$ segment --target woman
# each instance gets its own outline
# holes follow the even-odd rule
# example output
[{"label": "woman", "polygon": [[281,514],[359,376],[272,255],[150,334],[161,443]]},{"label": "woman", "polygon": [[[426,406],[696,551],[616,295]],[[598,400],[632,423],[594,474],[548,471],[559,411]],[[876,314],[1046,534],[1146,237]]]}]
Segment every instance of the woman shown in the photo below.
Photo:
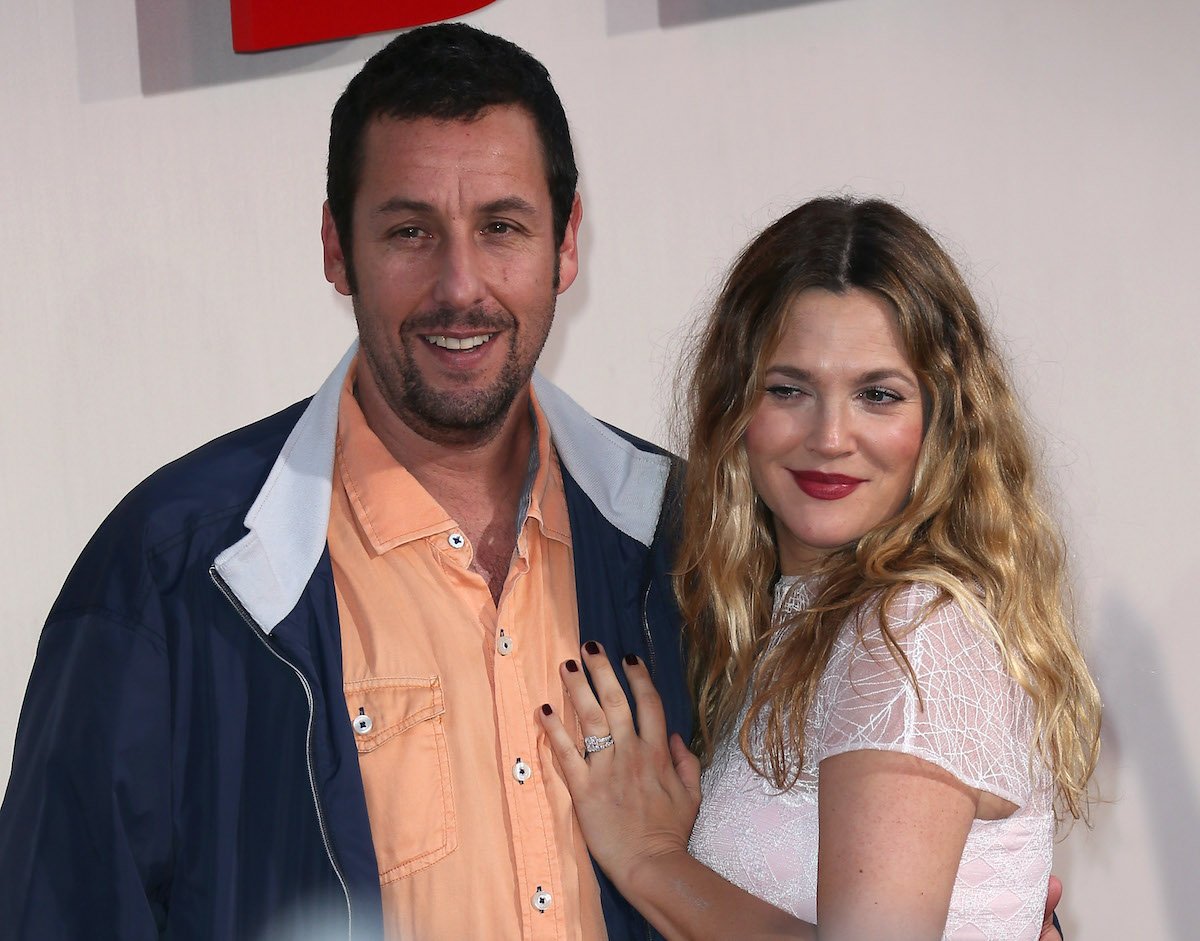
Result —
[{"label": "woman", "polygon": [[637,727],[603,650],[585,643],[583,657],[596,693],[572,660],[561,672],[581,720],[588,757],[544,706],[543,719],[593,854],[630,901],[669,937],[1035,938],[1041,926],[1056,817],[1082,815],[1098,751],[1099,699],[1077,645],[1065,602],[1064,551],[1036,495],[1030,450],[1008,380],[974,302],[950,259],[916,221],[884,202],[819,198],[789,213],[762,233],[737,261],[707,326],[694,366],[688,475],[678,593],[686,623],[698,717],[699,763],[677,737],[668,743],[649,674],[634,657],[624,663],[639,715]]}]

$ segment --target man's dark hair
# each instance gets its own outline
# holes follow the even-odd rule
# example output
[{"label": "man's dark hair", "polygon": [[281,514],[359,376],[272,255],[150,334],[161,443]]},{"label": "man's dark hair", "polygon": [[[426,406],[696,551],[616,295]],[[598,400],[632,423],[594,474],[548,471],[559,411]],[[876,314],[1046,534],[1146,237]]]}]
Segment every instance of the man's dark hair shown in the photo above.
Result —
[{"label": "man's dark hair", "polygon": [[551,200],[555,245],[562,244],[574,199],[578,175],[566,116],[545,67],[521,48],[508,41],[460,23],[444,23],[419,28],[399,35],[366,62],[339,98],[332,113],[327,172],[327,198],[345,258],[351,289],[355,289],[351,259],[353,202],[360,181],[365,127],[378,116],[400,119],[473,120],[490,107],[508,105],[523,107],[532,117],[541,142]]}]

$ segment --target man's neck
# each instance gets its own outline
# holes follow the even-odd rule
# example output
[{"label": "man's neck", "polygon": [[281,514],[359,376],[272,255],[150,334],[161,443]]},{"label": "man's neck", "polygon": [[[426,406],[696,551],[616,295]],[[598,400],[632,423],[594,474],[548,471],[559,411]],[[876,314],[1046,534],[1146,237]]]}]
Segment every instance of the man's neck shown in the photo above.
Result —
[{"label": "man's neck", "polygon": [[499,426],[482,435],[460,438],[450,434],[440,441],[417,432],[390,407],[373,383],[360,379],[355,393],[368,425],[392,455],[459,525],[473,546],[473,568],[488,581],[494,601],[498,602],[516,543],[517,531],[516,513],[526,479],[534,430],[530,415],[530,396],[528,383],[516,397]]}]

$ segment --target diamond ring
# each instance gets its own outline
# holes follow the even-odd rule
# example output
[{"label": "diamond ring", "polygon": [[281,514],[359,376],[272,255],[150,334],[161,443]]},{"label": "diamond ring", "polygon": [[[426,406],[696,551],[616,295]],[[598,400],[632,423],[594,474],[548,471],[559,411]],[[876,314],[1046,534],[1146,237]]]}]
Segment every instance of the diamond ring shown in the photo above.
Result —
[{"label": "diamond ring", "polygon": [[583,741],[584,743],[584,755],[585,757],[593,753],[601,751],[614,745],[614,740],[612,734],[608,734],[603,736],[585,736]]}]

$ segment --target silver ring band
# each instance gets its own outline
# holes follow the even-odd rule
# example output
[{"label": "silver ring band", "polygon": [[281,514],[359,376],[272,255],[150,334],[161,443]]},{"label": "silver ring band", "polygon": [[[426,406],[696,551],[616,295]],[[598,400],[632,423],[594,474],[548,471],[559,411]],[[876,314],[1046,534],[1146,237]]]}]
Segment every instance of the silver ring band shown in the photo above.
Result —
[{"label": "silver ring band", "polygon": [[608,734],[603,736],[585,736],[583,740],[584,744],[584,756],[606,749],[614,745],[614,740],[612,734]]}]

